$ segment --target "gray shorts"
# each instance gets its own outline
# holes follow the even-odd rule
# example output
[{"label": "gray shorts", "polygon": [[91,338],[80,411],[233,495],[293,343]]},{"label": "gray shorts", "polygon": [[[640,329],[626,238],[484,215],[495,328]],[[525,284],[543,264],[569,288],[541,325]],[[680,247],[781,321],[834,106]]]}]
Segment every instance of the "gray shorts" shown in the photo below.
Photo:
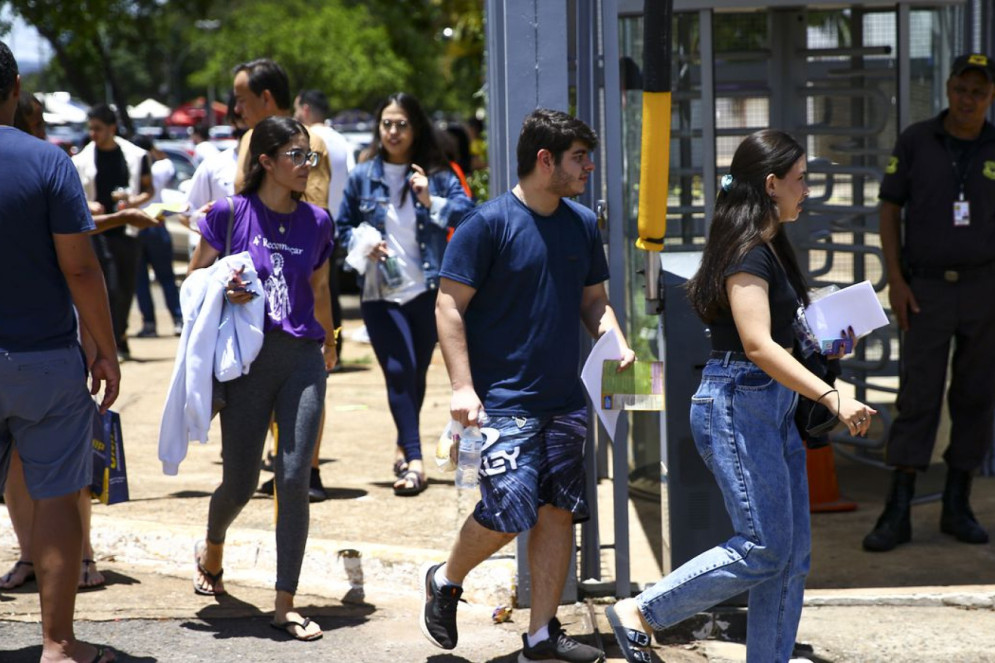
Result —
[{"label": "gray shorts", "polygon": [[6,478],[6,462],[12,445],[16,448],[23,464],[26,484],[31,497],[36,500],[63,496],[77,491],[91,483],[93,419],[96,408],[87,388],[84,360],[78,346],[54,350],[14,353],[0,352],[0,473]]}]

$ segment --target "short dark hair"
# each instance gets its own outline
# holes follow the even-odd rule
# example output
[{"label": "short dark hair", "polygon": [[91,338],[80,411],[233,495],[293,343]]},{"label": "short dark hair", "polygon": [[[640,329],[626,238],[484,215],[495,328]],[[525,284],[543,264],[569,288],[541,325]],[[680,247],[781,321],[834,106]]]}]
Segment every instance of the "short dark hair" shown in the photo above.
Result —
[{"label": "short dark hair", "polygon": [[[246,196],[259,190],[266,173],[258,158],[264,154],[274,158],[278,149],[297,135],[303,135],[309,139],[309,134],[306,128],[296,119],[284,116],[271,116],[258,123],[252,133],[249,146],[249,158],[246,165],[246,172],[242,189],[237,193]],[[300,195],[295,192],[293,196],[298,199]]]},{"label": "short dark hair", "polygon": [[151,137],[143,134],[137,134],[129,141],[138,147],[147,151],[153,150],[155,146]]},{"label": "short dark hair", "polygon": [[315,89],[307,89],[301,90],[298,95],[299,103],[308,105],[314,114],[321,117],[322,120],[326,119],[330,113],[330,108],[328,100],[326,96],[322,91]]},{"label": "short dark hair", "polygon": [[108,125],[117,125],[117,118],[115,112],[109,105],[101,103],[91,107],[87,113],[88,120],[96,120]]},{"label": "short dark hair", "polygon": [[0,41],[0,102],[5,101],[8,99],[13,90],[19,73],[17,62],[9,48],[4,42]]},{"label": "short dark hair", "polygon": [[247,72],[250,90],[257,96],[261,96],[264,90],[268,90],[272,96],[277,107],[282,110],[289,110],[292,106],[290,95],[289,79],[284,69],[274,61],[266,58],[261,58],[237,65],[233,70],[233,76],[243,71]]},{"label": "short dark hair", "polygon": [[206,140],[209,138],[209,127],[205,124],[197,124],[191,127],[191,135],[195,134],[201,137]]},{"label": "short dark hair", "polygon": [[538,150],[545,149],[552,153],[555,163],[559,164],[563,155],[575,141],[580,141],[590,150],[594,150],[598,144],[598,138],[594,131],[582,121],[562,111],[539,108],[528,115],[524,120],[517,145],[517,172],[519,179],[532,173],[536,165]]}]

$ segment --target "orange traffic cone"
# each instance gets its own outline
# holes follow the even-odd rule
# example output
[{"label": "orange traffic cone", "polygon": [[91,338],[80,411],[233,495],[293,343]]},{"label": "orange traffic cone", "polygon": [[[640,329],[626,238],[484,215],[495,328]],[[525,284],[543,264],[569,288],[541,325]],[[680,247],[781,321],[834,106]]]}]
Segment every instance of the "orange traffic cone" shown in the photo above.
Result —
[{"label": "orange traffic cone", "polygon": [[847,500],[841,499],[839,490],[832,445],[827,445],[816,449],[807,449],[807,472],[809,487],[810,512],[815,513],[852,511],[857,508],[857,503]]}]

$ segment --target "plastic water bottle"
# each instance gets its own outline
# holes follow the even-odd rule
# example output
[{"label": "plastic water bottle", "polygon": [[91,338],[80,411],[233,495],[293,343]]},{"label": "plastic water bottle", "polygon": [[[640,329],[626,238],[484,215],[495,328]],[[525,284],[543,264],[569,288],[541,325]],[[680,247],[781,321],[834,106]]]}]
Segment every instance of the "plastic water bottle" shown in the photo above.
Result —
[{"label": "plastic water bottle", "polygon": [[485,425],[488,421],[487,415],[481,412],[478,416],[478,425],[465,428],[460,437],[459,443],[458,462],[455,479],[455,486],[460,489],[476,488],[479,483],[479,474],[481,463],[481,454],[483,443],[483,435],[478,427]]}]

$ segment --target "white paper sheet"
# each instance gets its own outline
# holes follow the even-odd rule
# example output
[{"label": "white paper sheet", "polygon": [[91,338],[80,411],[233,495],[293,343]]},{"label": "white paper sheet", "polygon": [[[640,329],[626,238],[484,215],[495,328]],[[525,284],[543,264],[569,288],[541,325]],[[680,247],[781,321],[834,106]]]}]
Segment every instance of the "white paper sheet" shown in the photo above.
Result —
[{"label": "white paper sheet", "polygon": [[863,337],[875,329],[887,325],[889,321],[869,281],[863,281],[825,296],[806,307],[805,315],[810,327],[820,341],[839,338],[842,331],[852,327],[857,338]]},{"label": "white paper sheet", "polygon": [[621,360],[623,349],[617,331],[613,329],[601,336],[592,349],[585,363],[581,373],[582,381],[598,415],[613,442],[620,410],[604,410],[601,406],[601,382],[603,362],[607,360]]}]

